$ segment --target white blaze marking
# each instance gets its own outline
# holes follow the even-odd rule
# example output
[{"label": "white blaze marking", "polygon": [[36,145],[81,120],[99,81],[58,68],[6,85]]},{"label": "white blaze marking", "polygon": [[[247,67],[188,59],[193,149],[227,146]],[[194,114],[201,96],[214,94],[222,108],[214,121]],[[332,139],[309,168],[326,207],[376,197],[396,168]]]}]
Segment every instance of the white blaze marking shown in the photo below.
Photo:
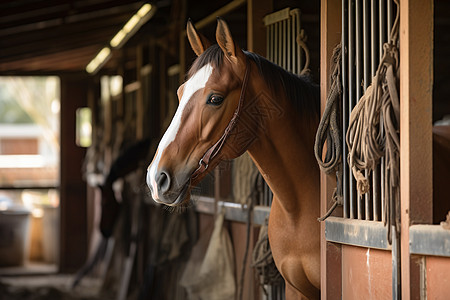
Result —
[{"label": "white blaze marking", "polygon": [[152,189],[152,196],[154,200],[158,200],[159,196],[157,190],[156,175],[161,157],[162,154],[166,148],[175,138],[179,130],[182,116],[184,109],[194,93],[205,87],[207,81],[208,81],[213,69],[211,65],[208,64],[203,67],[185,83],[183,94],[176,112],[169,126],[159,144],[157,155],[149,168],[150,178]]}]

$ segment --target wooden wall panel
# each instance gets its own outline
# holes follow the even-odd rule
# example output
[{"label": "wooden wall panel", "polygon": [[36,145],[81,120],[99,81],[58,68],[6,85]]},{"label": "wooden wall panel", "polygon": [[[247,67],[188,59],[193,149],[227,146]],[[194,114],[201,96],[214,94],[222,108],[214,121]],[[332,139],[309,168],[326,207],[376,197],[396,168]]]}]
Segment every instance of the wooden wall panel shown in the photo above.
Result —
[{"label": "wooden wall panel", "polygon": [[342,250],[342,299],[350,300],[367,299],[385,300],[392,299],[392,276],[391,253],[390,251],[343,245]]},{"label": "wooden wall panel", "polygon": [[442,257],[428,256],[426,259],[426,281],[427,299],[442,300],[449,299],[450,293],[450,258],[446,257]]}]

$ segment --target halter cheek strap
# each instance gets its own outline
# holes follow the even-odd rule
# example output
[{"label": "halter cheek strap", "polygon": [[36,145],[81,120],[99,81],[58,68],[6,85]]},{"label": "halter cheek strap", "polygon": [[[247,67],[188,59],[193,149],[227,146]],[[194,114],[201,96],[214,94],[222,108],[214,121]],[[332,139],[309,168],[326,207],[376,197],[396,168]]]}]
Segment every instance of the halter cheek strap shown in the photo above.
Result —
[{"label": "halter cheek strap", "polygon": [[242,108],[249,75],[250,71],[250,64],[247,57],[246,64],[246,68],[241,89],[238,105],[235,111],[233,116],[220,139],[211,147],[208,150],[199,161],[199,166],[194,172],[191,177],[191,179],[194,179],[207,170],[211,161],[215,158],[220,151],[224,145],[226,140],[230,133],[232,131],[236,124]]}]

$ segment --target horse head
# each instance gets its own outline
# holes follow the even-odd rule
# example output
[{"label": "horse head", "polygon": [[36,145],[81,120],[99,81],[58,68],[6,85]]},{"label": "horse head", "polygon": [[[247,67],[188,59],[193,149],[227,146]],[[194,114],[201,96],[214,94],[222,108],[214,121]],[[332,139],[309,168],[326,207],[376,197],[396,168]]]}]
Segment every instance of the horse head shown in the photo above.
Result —
[{"label": "horse head", "polygon": [[[198,183],[203,177],[223,160],[236,158],[246,151],[245,143],[240,146],[236,141],[236,134],[239,130],[244,116],[240,115],[243,99],[248,92],[246,85],[250,71],[250,64],[246,55],[235,42],[225,21],[218,18],[216,33],[217,44],[211,46],[207,39],[197,32],[190,20],[187,25],[187,36],[193,50],[198,56],[190,69],[187,80],[178,89],[179,106],[167,130],[161,140],[152,162],[148,168],[147,175],[147,183],[156,202],[171,206],[176,206],[189,201],[191,187]],[[247,139],[240,134],[239,139]]]}]

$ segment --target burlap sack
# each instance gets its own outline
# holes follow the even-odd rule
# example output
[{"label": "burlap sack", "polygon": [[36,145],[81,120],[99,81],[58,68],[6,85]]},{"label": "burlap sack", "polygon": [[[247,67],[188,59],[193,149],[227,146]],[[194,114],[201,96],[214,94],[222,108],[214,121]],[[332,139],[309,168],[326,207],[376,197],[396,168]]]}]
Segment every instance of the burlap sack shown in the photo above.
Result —
[{"label": "burlap sack", "polygon": [[224,218],[224,212],[217,215],[209,244],[206,249],[208,235],[204,235],[194,247],[190,258],[180,281],[180,284],[187,290],[190,300],[235,300],[236,287],[233,249],[229,234],[223,226]]}]

